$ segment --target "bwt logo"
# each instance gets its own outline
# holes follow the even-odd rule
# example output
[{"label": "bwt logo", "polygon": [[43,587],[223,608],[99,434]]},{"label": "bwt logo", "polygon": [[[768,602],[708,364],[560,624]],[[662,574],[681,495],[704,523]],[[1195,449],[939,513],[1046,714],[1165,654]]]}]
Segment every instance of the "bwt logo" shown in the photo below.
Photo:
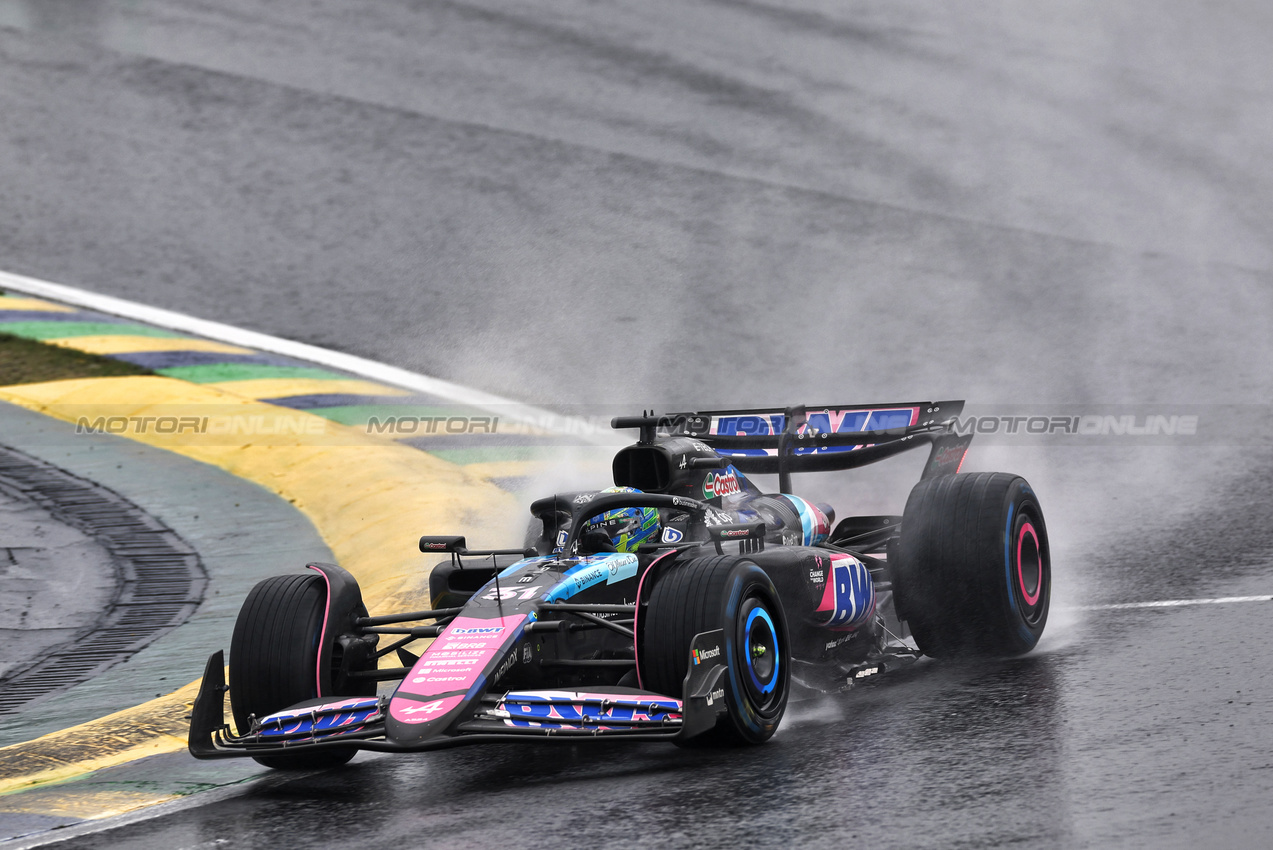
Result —
[{"label": "bwt logo", "polygon": [[470,628],[462,628],[453,630],[448,634],[455,635],[489,635],[501,633],[504,629],[503,627],[472,627]]},{"label": "bwt logo", "polygon": [[366,427],[366,434],[471,434],[480,433],[493,434],[497,430],[499,417],[481,416],[476,417],[456,416],[420,417],[416,416],[388,417],[383,420],[374,416],[369,418]]}]

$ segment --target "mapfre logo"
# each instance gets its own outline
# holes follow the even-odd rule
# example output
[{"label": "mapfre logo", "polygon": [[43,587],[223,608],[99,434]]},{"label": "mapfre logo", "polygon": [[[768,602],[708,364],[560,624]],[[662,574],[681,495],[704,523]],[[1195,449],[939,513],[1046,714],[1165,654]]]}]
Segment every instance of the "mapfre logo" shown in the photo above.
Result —
[{"label": "mapfre logo", "polygon": [[736,494],[742,491],[735,471],[732,467],[723,473],[713,473],[708,475],[704,482],[703,491],[704,499],[717,498]]}]

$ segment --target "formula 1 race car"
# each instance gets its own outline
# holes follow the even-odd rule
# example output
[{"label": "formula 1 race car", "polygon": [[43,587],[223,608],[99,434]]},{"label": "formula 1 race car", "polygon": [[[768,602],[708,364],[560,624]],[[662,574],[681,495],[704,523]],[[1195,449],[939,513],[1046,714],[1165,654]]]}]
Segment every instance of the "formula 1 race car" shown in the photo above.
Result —
[{"label": "formula 1 race car", "polygon": [[[1050,597],[1049,547],[1040,502],[1024,478],[1004,473],[959,473],[972,436],[955,430],[962,400],[894,405],[723,411],[617,418],[613,427],[639,429],[639,441],[619,451],[613,461],[614,488],[552,495],[532,503],[530,529],[523,549],[469,551],[463,537],[424,536],[420,550],[449,556],[430,572],[431,609],[369,617],[354,577],[335,565],[310,564],[308,573],[270,577],[250,591],[232,636],[228,689],[220,651],[209,658],[192,716],[188,748],[196,758],[248,756],[277,769],[343,764],[359,749],[400,752],[492,741],[598,738],[759,743],[775,734],[790,698],[839,690],[926,656],[1013,656],[1032,650],[1045,627]],[[834,510],[791,494],[792,473],[850,469],[923,445],[932,449],[901,516],[853,516],[834,523]],[[747,475],[777,474],[779,493],[763,493]],[[225,724],[223,694],[229,690],[236,733]],[[435,639],[419,655],[407,648],[424,637]],[[398,682],[392,693],[377,693],[380,682]],[[392,652],[401,666],[380,666]]]}]

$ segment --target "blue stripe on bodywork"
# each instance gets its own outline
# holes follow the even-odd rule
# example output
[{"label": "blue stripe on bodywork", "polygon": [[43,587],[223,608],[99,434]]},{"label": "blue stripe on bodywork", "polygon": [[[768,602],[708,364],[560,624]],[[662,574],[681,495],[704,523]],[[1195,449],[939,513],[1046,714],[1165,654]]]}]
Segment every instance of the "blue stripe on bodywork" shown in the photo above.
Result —
[{"label": "blue stripe on bodywork", "polygon": [[587,557],[567,571],[560,582],[551,589],[543,598],[547,602],[561,601],[604,581],[609,584],[635,577],[637,573],[638,561],[636,555],[628,553],[609,553],[604,555]]}]

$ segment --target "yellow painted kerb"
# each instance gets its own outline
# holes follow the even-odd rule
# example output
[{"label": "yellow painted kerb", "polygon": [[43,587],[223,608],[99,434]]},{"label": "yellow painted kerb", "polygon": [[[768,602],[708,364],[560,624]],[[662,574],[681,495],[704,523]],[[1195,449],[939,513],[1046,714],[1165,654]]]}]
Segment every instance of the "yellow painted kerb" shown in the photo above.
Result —
[{"label": "yellow painted kerb", "polygon": [[69,313],[76,312],[75,308],[44,301],[38,299],[18,296],[0,295],[0,310],[28,311],[50,313]]},{"label": "yellow painted kerb", "polygon": [[195,351],[230,354],[256,354],[253,350],[233,345],[203,339],[172,337],[149,337],[123,334],[68,337],[40,340],[46,344],[73,349],[92,354],[107,355],[126,353],[180,351]]},{"label": "yellow painted kerb", "polygon": [[[132,427],[121,435],[208,463],[268,488],[306,513],[339,562],[359,579],[367,605],[374,612],[419,604],[427,586],[427,564],[415,545],[421,533],[454,533],[503,544],[501,529],[494,525],[515,515],[515,498],[465,469],[425,453],[318,417],[244,398],[211,386],[152,376],[57,381],[0,388],[0,399],[67,421],[171,415],[199,418],[210,411],[237,422],[267,423],[284,414],[290,432],[267,434],[164,434]],[[117,715],[0,750],[0,793],[65,778],[153,753],[184,748],[187,714],[197,688],[194,682],[179,691]]]}]

